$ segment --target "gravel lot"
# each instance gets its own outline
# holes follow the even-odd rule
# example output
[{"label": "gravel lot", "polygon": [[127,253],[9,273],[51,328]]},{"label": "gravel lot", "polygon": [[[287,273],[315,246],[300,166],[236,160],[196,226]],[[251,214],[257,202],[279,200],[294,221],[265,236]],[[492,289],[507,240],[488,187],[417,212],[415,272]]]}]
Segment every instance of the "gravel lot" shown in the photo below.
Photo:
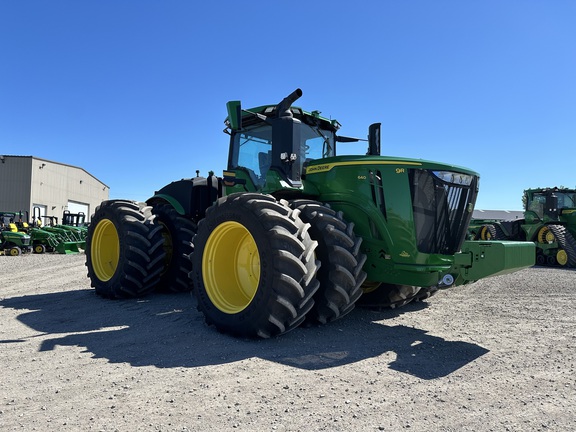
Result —
[{"label": "gravel lot", "polygon": [[0,387],[0,431],[399,431],[563,431],[576,430],[576,273],[572,270],[533,268],[444,291],[426,301],[397,310],[371,311],[358,308],[342,320],[320,327],[300,328],[273,340],[249,341],[233,339],[206,326],[190,294],[154,295],[144,299],[121,301],[104,300],[95,295],[86,276],[85,255],[29,255],[18,257],[0,256],[0,363],[3,369]]}]

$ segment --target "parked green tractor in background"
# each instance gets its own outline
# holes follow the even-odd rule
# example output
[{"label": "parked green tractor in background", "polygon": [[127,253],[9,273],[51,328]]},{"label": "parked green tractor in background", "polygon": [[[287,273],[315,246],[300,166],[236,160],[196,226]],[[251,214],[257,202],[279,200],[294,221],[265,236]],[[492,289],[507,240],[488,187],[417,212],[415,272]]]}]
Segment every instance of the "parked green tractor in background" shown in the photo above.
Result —
[{"label": "parked green tractor in background", "polygon": [[56,252],[62,254],[70,254],[79,253],[81,248],[85,248],[85,239],[87,231],[87,227],[81,227],[54,225],[42,225],[39,207],[33,207],[34,215],[30,222],[28,211],[22,210],[15,212],[10,212],[0,211],[0,217],[7,228],[13,232],[17,232],[27,234],[30,239],[30,245],[33,252],[37,254],[42,254],[46,252]]},{"label": "parked green tractor in background", "polygon": [[471,226],[476,226],[475,237],[482,240],[501,240],[528,241],[536,244],[536,264],[541,265],[576,268],[576,189],[555,188],[542,188],[528,189],[524,191],[524,201],[525,205],[524,218],[505,221],[472,221]]},{"label": "parked green tractor in background", "polygon": [[23,253],[27,253],[32,250],[31,243],[31,237],[27,233],[19,232],[9,213],[1,212],[0,215],[0,253],[12,256],[18,256]]},{"label": "parked green tractor in background", "polygon": [[291,105],[303,94],[298,89],[279,103],[243,110],[239,101],[229,101],[225,132],[230,135],[228,167],[222,176],[197,177],[171,182],[144,203],[125,200],[103,201],[91,219],[86,250],[88,275],[97,294],[109,298],[139,297],[155,289],[166,291],[187,291],[193,289],[206,322],[220,331],[240,337],[271,337],[292,330],[304,321],[323,324],[347,315],[357,303],[372,307],[393,307],[429,297],[438,290],[473,282],[484,277],[508,273],[534,265],[534,245],[524,242],[464,241],[478,191],[478,174],[468,169],[430,161],[380,156],[380,124],[369,126],[367,155],[337,155],[337,148],[360,139],[338,135],[340,123]]},{"label": "parked green tractor in background", "polygon": [[28,212],[23,210],[16,212],[0,212],[0,216],[8,217],[12,222],[13,231],[16,231],[30,235],[30,244],[34,253],[38,254],[42,254],[46,252],[51,252],[55,251],[60,242],[59,237],[55,234],[42,229],[38,224],[35,223],[29,224]]}]

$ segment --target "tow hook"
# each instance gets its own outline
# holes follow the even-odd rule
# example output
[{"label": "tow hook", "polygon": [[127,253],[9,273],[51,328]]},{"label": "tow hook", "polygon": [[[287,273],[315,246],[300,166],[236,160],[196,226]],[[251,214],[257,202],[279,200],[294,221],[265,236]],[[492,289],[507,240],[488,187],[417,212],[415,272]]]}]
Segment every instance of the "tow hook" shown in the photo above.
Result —
[{"label": "tow hook", "polygon": [[451,274],[448,274],[444,275],[438,285],[439,290],[440,289],[443,289],[448,288],[454,284],[454,278]]}]

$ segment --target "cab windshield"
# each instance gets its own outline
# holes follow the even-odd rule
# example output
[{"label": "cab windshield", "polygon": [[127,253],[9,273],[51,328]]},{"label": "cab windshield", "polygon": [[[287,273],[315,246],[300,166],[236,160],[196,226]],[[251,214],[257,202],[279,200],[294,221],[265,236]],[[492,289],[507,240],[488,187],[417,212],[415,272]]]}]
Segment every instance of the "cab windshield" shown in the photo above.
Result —
[{"label": "cab windshield", "polygon": [[576,193],[572,192],[568,193],[557,193],[558,199],[558,207],[562,209],[563,208],[576,208]]},{"label": "cab windshield", "polygon": [[[266,174],[274,161],[277,166],[282,162],[272,160],[272,126],[260,123],[234,134],[233,139],[233,149],[230,162],[230,170],[241,167],[247,169],[256,186],[262,186],[265,182]],[[305,162],[316,159],[330,157],[335,155],[335,139],[334,132],[315,126],[311,126],[301,122],[294,122],[294,129],[294,139],[291,152],[296,155],[295,163],[299,164],[300,173]]]},{"label": "cab windshield", "polygon": [[[544,214],[544,209],[546,205],[546,201],[548,194],[544,193],[534,193],[531,201],[528,206],[528,210],[533,211],[540,217],[542,218]],[[558,200],[558,209],[576,208],[576,192],[554,192],[554,194]]]}]

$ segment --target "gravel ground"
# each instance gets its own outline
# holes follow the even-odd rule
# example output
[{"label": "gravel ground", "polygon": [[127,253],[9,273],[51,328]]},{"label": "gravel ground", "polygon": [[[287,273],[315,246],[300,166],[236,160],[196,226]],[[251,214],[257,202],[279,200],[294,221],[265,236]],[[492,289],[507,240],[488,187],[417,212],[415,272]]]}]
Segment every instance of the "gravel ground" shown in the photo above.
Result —
[{"label": "gravel ground", "polygon": [[272,340],[249,341],[230,338],[206,326],[190,294],[154,295],[140,300],[112,301],[96,297],[87,280],[84,255],[29,255],[18,257],[0,256],[0,363],[3,368],[0,389],[0,431],[399,431],[567,431],[576,429],[576,275],[575,271],[537,267],[440,292],[426,302],[378,312],[358,308],[343,319],[322,327],[300,328]]}]

